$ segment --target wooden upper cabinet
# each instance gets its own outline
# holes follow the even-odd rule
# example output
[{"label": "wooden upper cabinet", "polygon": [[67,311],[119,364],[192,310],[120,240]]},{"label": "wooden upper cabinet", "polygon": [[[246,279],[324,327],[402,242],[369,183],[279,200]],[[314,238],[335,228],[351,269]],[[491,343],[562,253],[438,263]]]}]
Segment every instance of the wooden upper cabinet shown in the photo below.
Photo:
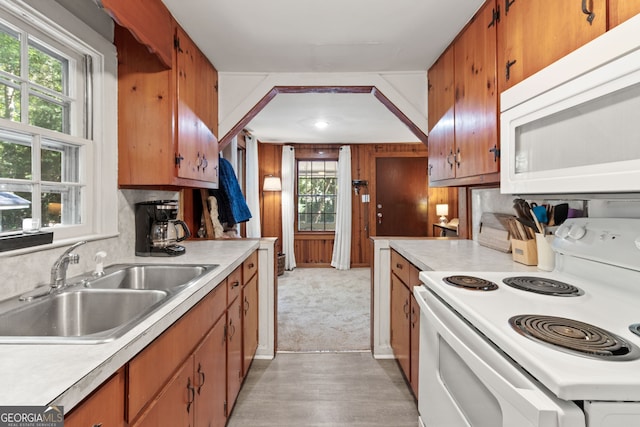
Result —
[{"label": "wooden upper cabinet", "polygon": [[[498,71],[500,92],[505,90],[559,59],[605,32],[607,28],[607,0],[498,0],[501,4],[500,17],[498,28]],[[619,0],[618,3],[629,3],[627,0]],[[583,5],[587,9],[583,12]],[[634,0],[630,3],[638,3]]]},{"label": "wooden upper cabinet", "polygon": [[217,182],[218,149],[217,142],[212,130],[207,125],[211,125],[214,119],[210,116],[210,109],[206,109],[206,104],[213,101],[212,88],[207,87],[201,79],[203,75],[207,75],[203,61],[204,56],[182,28],[178,26],[176,30],[176,61],[177,119],[176,127],[177,131],[177,175],[182,178]]},{"label": "wooden upper cabinet", "polygon": [[[201,76],[208,76],[206,81],[217,80],[217,73],[209,61],[205,63],[201,52],[175,22],[171,30],[172,46],[172,68],[168,69],[123,27],[115,26],[115,41],[118,51],[118,113],[119,185],[125,187],[169,186],[176,187],[218,188],[218,142],[213,131],[217,126],[217,92],[205,90]],[[176,42],[175,48],[173,43],[174,35]]]},{"label": "wooden upper cabinet", "polygon": [[496,84],[496,23],[491,24],[497,3],[493,0],[485,3],[454,43],[455,105],[455,170],[456,178],[460,178],[499,172],[499,162],[490,150],[499,147],[497,118],[498,110],[498,94]]},{"label": "wooden upper cabinet", "polygon": [[429,154],[428,172],[430,184],[435,186],[464,185],[494,183],[499,181],[499,158],[494,154],[499,148],[498,125],[498,99],[496,69],[496,32],[497,22],[494,18],[497,9],[496,0],[488,0],[429,71],[429,125],[431,129],[428,136]]},{"label": "wooden upper cabinet", "polygon": [[608,29],[612,28],[632,17],[640,13],[640,0],[608,0]]},{"label": "wooden upper cabinet", "polygon": [[166,68],[170,68],[172,64],[173,36],[172,25],[172,16],[161,0],[141,0],[135,1],[113,0],[101,0],[102,6],[118,24],[128,29],[141,44],[145,45],[150,52],[154,53]]},{"label": "wooden upper cabinet", "polygon": [[453,160],[455,147],[454,132],[454,48],[451,44],[428,71],[428,119],[429,123],[428,148],[429,155],[428,162],[428,173],[430,181],[455,178],[454,162]]},{"label": "wooden upper cabinet", "polygon": [[438,121],[446,115],[452,115],[454,103],[454,63],[453,48],[451,45],[433,65],[428,71],[428,123],[429,131],[431,131]]},{"label": "wooden upper cabinet", "polygon": [[200,112],[200,116],[202,120],[215,136],[219,136],[218,123],[218,72],[201,51],[197,51],[196,72],[199,83],[199,95],[196,100],[196,110]]}]

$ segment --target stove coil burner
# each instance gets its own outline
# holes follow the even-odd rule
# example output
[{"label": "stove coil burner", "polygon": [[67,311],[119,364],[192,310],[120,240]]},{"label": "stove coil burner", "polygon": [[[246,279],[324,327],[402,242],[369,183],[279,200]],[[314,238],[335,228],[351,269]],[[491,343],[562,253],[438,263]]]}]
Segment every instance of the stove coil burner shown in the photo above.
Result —
[{"label": "stove coil burner", "polygon": [[447,276],[443,280],[447,283],[454,286],[472,290],[487,291],[498,289],[498,285],[490,281],[481,278],[470,276],[462,275]]},{"label": "stove coil burner", "polygon": [[504,278],[503,281],[506,285],[522,290],[546,295],[559,296],[565,296],[569,297],[574,296],[579,296],[585,294],[582,290],[572,285],[559,281],[547,278],[526,276]]},{"label": "stove coil burner", "polygon": [[515,330],[528,338],[542,343],[549,344],[567,352],[593,358],[608,360],[632,360],[640,357],[640,351],[634,346],[618,336],[595,326],[575,320],[552,316],[532,315],[518,315],[509,319],[509,323]]}]

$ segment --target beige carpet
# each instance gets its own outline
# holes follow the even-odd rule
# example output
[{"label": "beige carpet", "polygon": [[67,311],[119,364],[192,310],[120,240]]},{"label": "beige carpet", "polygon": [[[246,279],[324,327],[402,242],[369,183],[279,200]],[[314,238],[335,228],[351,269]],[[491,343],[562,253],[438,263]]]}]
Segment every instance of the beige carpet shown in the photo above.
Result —
[{"label": "beige carpet", "polygon": [[336,270],[332,268],[298,268],[278,277],[278,351],[303,352],[316,352],[363,351],[370,350],[370,268],[359,268],[348,270]]}]

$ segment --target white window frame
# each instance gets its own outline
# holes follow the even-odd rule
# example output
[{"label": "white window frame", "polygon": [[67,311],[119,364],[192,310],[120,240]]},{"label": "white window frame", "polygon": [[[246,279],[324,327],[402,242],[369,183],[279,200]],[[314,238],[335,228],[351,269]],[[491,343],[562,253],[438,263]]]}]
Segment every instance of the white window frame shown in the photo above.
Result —
[{"label": "white window frame", "polygon": [[[85,188],[80,209],[82,223],[77,225],[58,226],[47,229],[54,232],[54,245],[63,245],[82,240],[94,240],[118,235],[117,148],[117,60],[115,46],[54,1],[38,2],[36,9],[24,3],[7,0],[0,0],[0,11],[3,17],[7,14],[26,22],[51,38],[69,47],[90,57],[90,64],[88,88],[92,101],[87,107],[88,118],[85,124],[87,138],[64,134],[64,139],[80,146],[80,181]],[[44,129],[0,119],[0,126],[7,129],[29,134],[36,133],[44,137],[55,136],[59,138],[62,134]],[[22,253],[43,248],[34,247],[27,250],[18,250]],[[0,255],[11,254],[17,251],[1,252]],[[78,119],[72,117],[71,121]]]}]

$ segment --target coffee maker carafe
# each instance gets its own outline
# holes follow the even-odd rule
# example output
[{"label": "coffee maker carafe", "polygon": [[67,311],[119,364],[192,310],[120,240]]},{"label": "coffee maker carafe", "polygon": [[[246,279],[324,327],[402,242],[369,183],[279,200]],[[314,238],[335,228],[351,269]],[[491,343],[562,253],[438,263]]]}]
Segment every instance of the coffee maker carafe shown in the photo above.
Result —
[{"label": "coffee maker carafe", "polygon": [[137,203],[135,207],[136,235],[136,256],[177,256],[185,253],[185,248],[175,243],[186,240],[191,234],[185,222],[177,220],[178,208],[178,203],[174,200],[160,200]]}]

